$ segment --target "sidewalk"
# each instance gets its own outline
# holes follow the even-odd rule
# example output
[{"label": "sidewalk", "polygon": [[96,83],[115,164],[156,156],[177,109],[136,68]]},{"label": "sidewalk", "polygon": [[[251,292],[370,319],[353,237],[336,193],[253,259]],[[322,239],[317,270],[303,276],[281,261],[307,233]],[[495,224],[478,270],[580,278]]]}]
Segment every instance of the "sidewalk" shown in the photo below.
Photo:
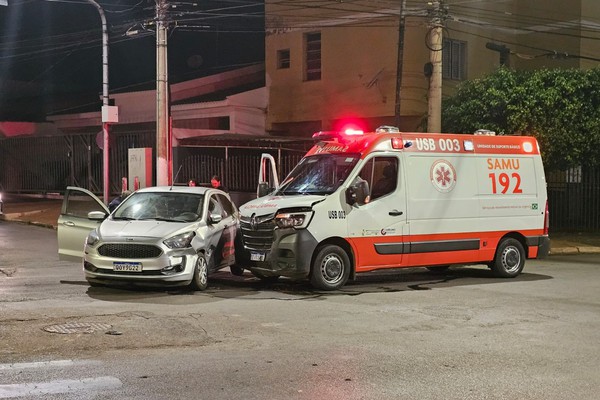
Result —
[{"label": "sidewalk", "polygon": [[[4,199],[4,215],[0,215],[0,220],[13,221],[41,226],[53,229],[57,229],[57,221],[60,214],[62,199],[44,199],[29,198],[16,200]],[[551,233],[551,248],[550,255],[571,254],[600,254],[600,233]]]}]

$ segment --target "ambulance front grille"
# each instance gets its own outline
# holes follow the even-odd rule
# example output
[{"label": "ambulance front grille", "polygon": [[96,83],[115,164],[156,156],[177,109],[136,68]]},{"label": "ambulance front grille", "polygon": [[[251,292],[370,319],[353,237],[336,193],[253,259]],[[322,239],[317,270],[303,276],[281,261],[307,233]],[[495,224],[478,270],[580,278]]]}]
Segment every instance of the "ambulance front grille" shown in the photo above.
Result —
[{"label": "ambulance front grille", "polygon": [[254,229],[249,218],[241,217],[240,224],[244,247],[249,250],[266,251],[270,250],[274,237],[275,224],[274,219],[254,224]]}]

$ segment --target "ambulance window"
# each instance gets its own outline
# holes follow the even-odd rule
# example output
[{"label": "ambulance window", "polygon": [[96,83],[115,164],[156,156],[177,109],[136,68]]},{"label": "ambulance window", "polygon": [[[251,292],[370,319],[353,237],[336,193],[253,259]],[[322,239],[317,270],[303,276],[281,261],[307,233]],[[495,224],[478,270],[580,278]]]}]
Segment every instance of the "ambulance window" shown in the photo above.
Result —
[{"label": "ambulance window", "polygon": [[375,157],[365,165],[359,174],[360,177],[368,182],[371,189],[371,202],[381,197],[391,193],[396,189],[398,180],[398,159],[395,157]]}]

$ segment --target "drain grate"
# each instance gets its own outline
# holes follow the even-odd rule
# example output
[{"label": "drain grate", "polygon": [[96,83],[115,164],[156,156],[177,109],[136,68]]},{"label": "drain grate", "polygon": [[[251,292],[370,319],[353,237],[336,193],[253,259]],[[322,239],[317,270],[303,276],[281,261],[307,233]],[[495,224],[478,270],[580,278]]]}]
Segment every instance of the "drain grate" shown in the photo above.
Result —
[{"label": "drain grate", "polygon": [[113,327],[111,325],[102,323],[98,323],[90,322],[92,323],[82,322],[74,322],[72,323],[57,324],[44,327],[43,330],[47,332],[54,333],[64,334],[83,333],[87,334],[92,333],[96,331],[106,331]]}]

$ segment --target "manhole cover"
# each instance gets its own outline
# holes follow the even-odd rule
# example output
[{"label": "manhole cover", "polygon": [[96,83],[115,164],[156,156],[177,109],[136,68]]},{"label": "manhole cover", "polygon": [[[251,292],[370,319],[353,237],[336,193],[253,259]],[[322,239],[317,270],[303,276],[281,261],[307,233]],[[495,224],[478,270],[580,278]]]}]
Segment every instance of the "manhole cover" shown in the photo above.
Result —
[{"label": "manhole cover", "polygon": [[68,323],[52,325],[44,327],[43,330],[52,333],[68,334],[77,333],[92,333],[95,331],[106,331],[113,327],[112,325],[100,323],[72,322],[74,323]]}]

